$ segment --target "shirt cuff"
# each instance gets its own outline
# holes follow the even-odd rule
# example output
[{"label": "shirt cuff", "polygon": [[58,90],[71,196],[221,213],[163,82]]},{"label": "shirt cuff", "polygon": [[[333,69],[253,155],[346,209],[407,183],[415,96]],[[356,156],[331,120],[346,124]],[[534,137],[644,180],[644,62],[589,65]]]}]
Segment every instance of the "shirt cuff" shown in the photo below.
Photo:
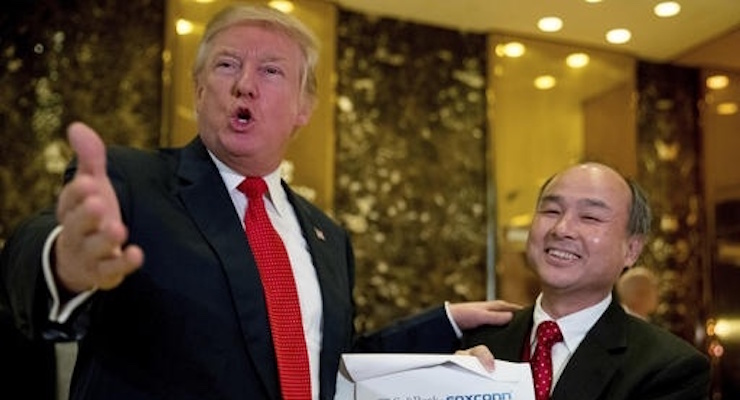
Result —
[{"label": "shirt cuff", "polygon": [[444,306],[446,314],[451,325],[458,339],[462,338],[463,334],[461,330],[455,321],[451,314],[449,307],[450,302],[449,301],[445,301]]},{"label": "shirt cuff", "polygon": [[48,317],[50,321],[62,324],[66,323],[72,313],[94,293],[97,289],[88,290],[77,295],[62,305],[52,269],[51,262],[51,253],[54,243],[64,227],[58,225],[49,235],[44,245],[42,256],[42,268],[46,284],[52,299],[52,302]]}]

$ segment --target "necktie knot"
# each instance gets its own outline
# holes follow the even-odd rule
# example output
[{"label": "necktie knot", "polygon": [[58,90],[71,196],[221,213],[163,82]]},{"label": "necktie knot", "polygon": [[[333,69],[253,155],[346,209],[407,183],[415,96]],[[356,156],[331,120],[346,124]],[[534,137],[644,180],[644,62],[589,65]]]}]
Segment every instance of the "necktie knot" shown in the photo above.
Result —
[{"label": "necktie knot", "polygon": [[537,343],[547,347],[552,347],[554,344],[563,340],[562,334],[556,322],[552,321],[543,321],[537,328]]},{"label": "necktie knot", "polygon": [[264,193],[267,192],[267,184],[262,178],[258,177],[247,177],[237,186],[238,190],[246,195],[248,199],[261,198]]}]

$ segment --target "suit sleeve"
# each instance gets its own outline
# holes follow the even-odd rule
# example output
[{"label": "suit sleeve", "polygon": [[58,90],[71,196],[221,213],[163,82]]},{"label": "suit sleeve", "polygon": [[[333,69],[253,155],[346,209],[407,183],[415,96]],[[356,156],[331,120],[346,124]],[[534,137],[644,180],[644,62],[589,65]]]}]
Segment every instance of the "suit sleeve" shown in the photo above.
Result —
[{"label": "suit sleeve", "polygon": [[15,326],[25,335],[31,338],[40,337],[48,320],[49,298],[42,271],[42,250],[47,237],[57,224],[52,210],[47,210],[37,215],[25,220],[8,240],[0,257],[0,277],[2,284],[0,296],[4,307],[8,309],[11,315]]},{"label": "suit sleeve", "polygon": [[359,352],[415,353],[451,353],[458,349],[460,343],[443,306],[439,306],[423,313],[399,321],[379,331],[359,337],[352,351]]}]

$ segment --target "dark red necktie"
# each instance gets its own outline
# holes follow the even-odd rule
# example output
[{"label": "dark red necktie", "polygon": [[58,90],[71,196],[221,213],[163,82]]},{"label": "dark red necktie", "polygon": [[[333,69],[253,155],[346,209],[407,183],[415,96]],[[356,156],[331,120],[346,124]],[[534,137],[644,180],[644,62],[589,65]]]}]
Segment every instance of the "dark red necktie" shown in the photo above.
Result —
[{"label": "dark red necktie", "polygon": [[311,387],[308,355],[303,328],[300,308],[296,286],[288,255],[281,239],[272,225],[266,212],[263,197],[268,187],[262,178],[247,177],[237,188],[249,198],[245,218],[245,223],[248,242],[256,261],[264,290],[268,314],[277,360],[282,397],[285,400],[311,400]]},{"label": "dark red necktie", "polygon": [[549,398],[550,390],[552,385],[553,377],[551,353],[552,345],[563,340],[562,334],[557,324],[553,321],[543,321],[537,328],[536,337],[537,335],[537,343],[534,354],[530,362],[531,364],[535,390],[535,396],[536,400],[545,400]]}]

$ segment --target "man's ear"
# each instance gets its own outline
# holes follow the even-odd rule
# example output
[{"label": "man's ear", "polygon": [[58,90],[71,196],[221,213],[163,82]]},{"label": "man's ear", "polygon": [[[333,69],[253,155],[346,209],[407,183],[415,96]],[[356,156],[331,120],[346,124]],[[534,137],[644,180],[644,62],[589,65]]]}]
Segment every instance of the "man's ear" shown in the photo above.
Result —
[{"label": "man's ear", "polygon": [[296,117],[296,126],[301,127],[307,125],[312,115],[316,105],[316,101],[311,95],[303,94],[299,106],[298,113]]},{"label": "man's ear", "polygon": [[636,262],[641,254],[643,249],[646,242],[646,237],[643,235],[632,235],[628,240],[626,252],[625,257],[625,262],[626,268],[632,267]]}]

